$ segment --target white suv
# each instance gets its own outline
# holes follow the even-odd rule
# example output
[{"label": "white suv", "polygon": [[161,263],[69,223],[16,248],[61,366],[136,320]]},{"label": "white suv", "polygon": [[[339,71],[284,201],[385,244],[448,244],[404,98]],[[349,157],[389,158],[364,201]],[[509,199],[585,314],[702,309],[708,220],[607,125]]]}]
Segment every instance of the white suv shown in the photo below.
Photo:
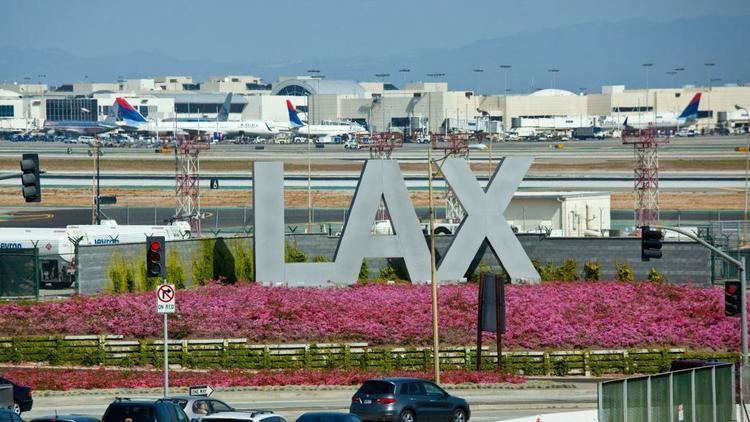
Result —
[{"label": "white suv", "polygon": [[223,412],[212,414],[205,416],[201,419],[201,422],[280,422],[288,422],[283,417],[269,410],[250,410],[252,411],[236,412]]},{"label": "white suv", "polygon": [[359,143],[355,140],[349,140],[344,143],[344,148],[347,149],[352,149],[356,150],[360,148],[360,147]]}]

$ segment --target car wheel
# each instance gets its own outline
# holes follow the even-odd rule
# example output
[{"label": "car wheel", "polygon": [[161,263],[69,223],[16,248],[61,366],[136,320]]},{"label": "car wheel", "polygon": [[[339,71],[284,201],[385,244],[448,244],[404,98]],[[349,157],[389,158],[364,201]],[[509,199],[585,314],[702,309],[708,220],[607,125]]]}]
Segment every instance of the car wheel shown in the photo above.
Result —
[{"label": "car wheel", "polygon": [[459,408],[454,411],[453,416],[453,421],[456,422],[466,422],[466,414],[464,410]]},{"label": "car wheel", "polygon": [[21,412],[21,407],[19,403],[18,402],[14,402],[12,408],[13,412],[20,416]]},{"label": "car wheel", "polygon": [[406,410],[401,413],[399,420],[401,422],[415,422],[416,420],[415,416],[413,412],[408,410]]}]

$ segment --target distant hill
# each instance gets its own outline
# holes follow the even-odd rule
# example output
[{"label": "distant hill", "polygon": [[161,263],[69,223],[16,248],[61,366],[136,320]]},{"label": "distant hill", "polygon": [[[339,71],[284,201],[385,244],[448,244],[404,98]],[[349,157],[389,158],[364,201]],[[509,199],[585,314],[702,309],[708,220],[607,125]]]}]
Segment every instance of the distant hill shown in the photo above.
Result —
[{"label": "distant hill", "polygon": [[[556,75],[556,87],[576,91],[581,88],[596,92],[604,84],[623,84],[633,87],[646,86],[646,71],[642,64],[648,62],[655,63],[649,72],[649,86],[668,86],[707,83],[708,73],[705,62],[717,63],[711,70],[711,78],[721,78],[712,84],[750,83],[750,62],[747,41],[750,37],[749,16],[713,17],[680,20],[668,23],[657,23],[639,19],[610,23],[589,23],[478,41],[458,48],[421,50],[405,55],[386,57],[373,57],[363,54],[353,57],[300,61],[293,57],[284,62],[261,62],[253,58],[238,57],[235,62],[227,63],[208,60],[181,60],[156,51],[141,51],[94,57],[79,57],[60,50],[33,50],[0,45],[0,56],[6,59],[0,67],[0,81],[22,81],[25,75],[35,82],[40,74],[47,74],[49,83],[84,81],[111,81],[120,76],[127,78],[169,74],[192,75],[198,82],[210,75],[231,74],[256,74],[273,82],[279,75],[303,74],[311,67],[319,69],[328,77],[362,80],[376,80],[375,73],[388,72],[390,80],[400,86],[403,80],[427,80],[426,73],[446,73],[445,79],[456,89],[476,90],[481,82],[482,93],[502,93],[504,83],[500,63],[513,65],[508,74],[508,86],[515,93],[528,92],[535,88],[548,88],[551,84],[550,68],[561,69]],[[683,66],[685,71],[671,77],[664,72]],[[482,74],[471,72],[475,67],[485,69]],[[398,73],[401,68],[412,69],[408,74]]]}]

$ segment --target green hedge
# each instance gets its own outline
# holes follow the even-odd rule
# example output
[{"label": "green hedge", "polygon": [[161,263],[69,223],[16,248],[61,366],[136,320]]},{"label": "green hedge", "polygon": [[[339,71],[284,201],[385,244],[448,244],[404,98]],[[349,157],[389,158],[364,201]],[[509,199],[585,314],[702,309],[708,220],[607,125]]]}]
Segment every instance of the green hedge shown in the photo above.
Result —
[{"label": "green hedge", "polygon": [[[173,340],[169,342],[169,362],[192,368],[280,369],[291,368],[355,368],[385,370],[398,369],[429,370],[433,364],[431,348],[370,347],[365,343],[335,344],[258,345],[250,344],[243,339],[205,339],[201,340]],[[503,367],[514,373],[529,375],[585,375],[655,373],[666,371],[672,359],[687,358],[712,359],[737,362],[739,355],[733,352],[694,352],[681,349],[635,349],[631,350],[521,351],[503,352]],[[103,365],[127,367],[149,365],[160,365],[162,361],[162,342],[158,340],[124,340],[115,336],[50,336],[46,337],[0,338],[0,362],[47,362],[54,365]],[[441,367],[448,369],[474,369],[476,365],[476,349],[472,347],[454,347],[440,349]],[[497,352],[489,350],[483,350],[481,366],[486,369],[495,368],[497,361]]]}]

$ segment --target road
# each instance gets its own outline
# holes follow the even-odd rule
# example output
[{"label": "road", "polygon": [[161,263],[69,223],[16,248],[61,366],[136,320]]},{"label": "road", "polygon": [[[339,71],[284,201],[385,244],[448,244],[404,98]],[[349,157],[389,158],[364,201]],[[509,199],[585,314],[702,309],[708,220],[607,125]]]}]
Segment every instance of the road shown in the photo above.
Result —
[{"label": "road", "polygon": [[[13,208],[4,210],[0,217],[0,228],[21,227],[58,228],[73,225],[91,224],[91,208],[49,208],[39,207],[37,208]],[[253,223],[253,207],[242,208],[204,207],[203,212],[207,215],[203,222],[203,228],[208,231],[215,230],[250,231]],[[162,225],[174,214],[174,208],[160,207],[103,207],[104,214],[122,224],[147,225]],[[720,220],[742,220],[742,210],[714,210],[678,211],[662,210],[661,220],[675,222],[679,221],[683,224],[688,225]],[[348,210],[337,208],[315,208],[313,214],[313,221],[317,224],[329,223],[342,224]],[[287,208],[285,212],[285,223],[291,226],[307,223],[307,209]],[[630,223],[633,217],[633,210],[612,210],[610,215],[613,222]],[[423,219],[428,218],[428,211],[424,208],[417,208],[417,215]],[[437,208],[436,215],[441,218],[444,212],[442,208]]]},{"label": "road", "polygon": [[[596,405],[596,382],[575,382],[565,384],[574,388],[512,389],[447,389],[451,393],[464,398],[470,403],[472,410],[471,420],[479,422],[495,421],[558,411],[594,409]],[[216,391],[212,397],[218,398],[239,409],[271,409],[292,421],[304,412],[325,410],[346,411],[355,388],[347,389],[336,388],[331,390],[310,391],[300,390],[228,391]],[[124,394],[103,391],[95,394],[46,397],[36,396],[32,411],[23,414],[23,418],[27,420],[38,416],[75,413],[102,416],[107,406],[113,399],[116,394],[129,397],[148,397],[157,398],[160,394],[152,391],[151,393]]]}]

